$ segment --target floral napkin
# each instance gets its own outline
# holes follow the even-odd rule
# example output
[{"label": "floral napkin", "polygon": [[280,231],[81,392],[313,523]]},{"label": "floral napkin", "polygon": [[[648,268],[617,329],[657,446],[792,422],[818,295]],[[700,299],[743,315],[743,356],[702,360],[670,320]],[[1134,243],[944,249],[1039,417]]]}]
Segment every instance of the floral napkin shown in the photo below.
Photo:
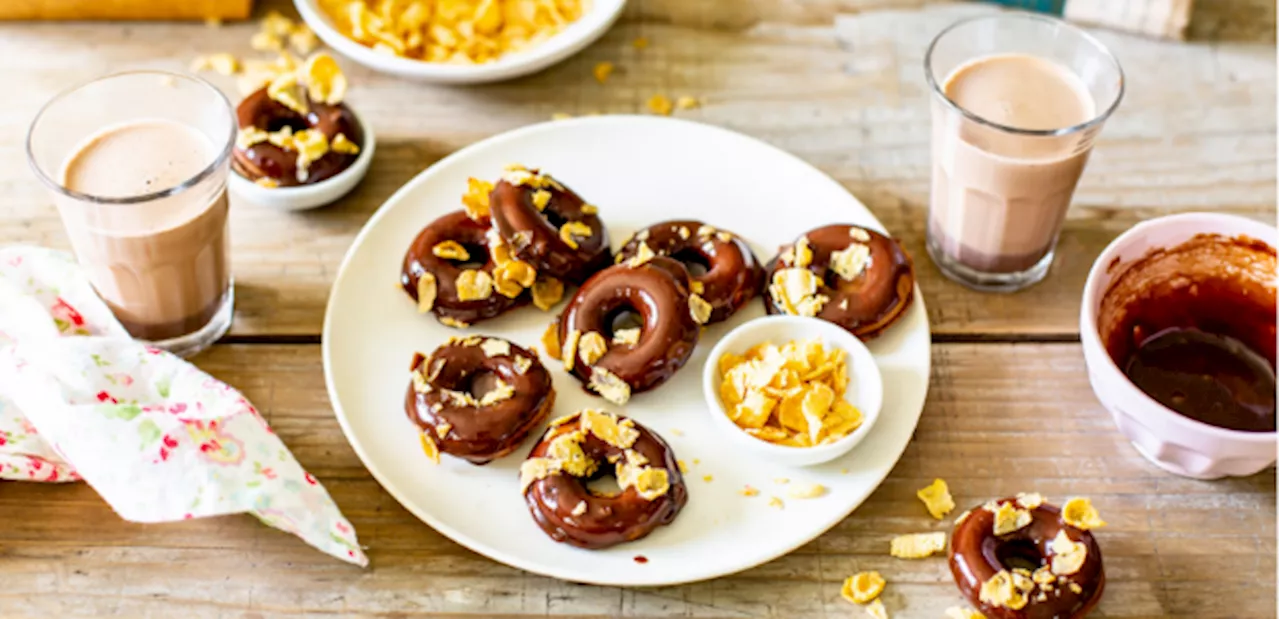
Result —
[{"label": "floral napkin", "polygon": [[178,357],[131,340],[67,253],[32,247],[0,247],[0,479],[40,481],[87,481],[122,517],[134,522],[158,522],[248,512],[267,524],[296,535],[318,549],[354,564],[368,565],[351,526],[316,479],[305,472],[245,396]]}]

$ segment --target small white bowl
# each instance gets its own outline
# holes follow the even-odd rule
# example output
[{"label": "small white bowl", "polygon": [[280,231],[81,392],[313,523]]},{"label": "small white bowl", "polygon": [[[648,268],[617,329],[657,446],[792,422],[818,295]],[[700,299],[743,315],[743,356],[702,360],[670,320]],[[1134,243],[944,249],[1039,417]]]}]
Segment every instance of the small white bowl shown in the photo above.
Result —
[{"label": "small white bowl", "polygon": [[353,114],[362,129],[363,141],[356,159],[350,166],[328,179],[313,184],[269,188],[258,185],[232,170],[229,181],[230,192],[239,199],[278,210],[299,211],[317,208],[335,202],[353,190],[366,175],[373,159],[376,146],[376,138],[372,128],[352,109]]},{"label": "small white bowl", "polygon": [[348,38],[334,27],[329,17],[319,6],[317,0],[294,0],[296,8],[309,27],[329,46],[350,59],[374,70],[402,77],[438,84],[475,84],[501,81],[533,73],[559,62],[581,50],[603,35],[620,15],[626,0],[593,0],[583,16],[549,39],[522,51],[503,56],[493,62],[471,65],[433,63],[379,53]]},{"label": "small white bowl", "polygon": [[[868,434],[878,418],[883,400],[883,384],[880,371],[870,350],[856,337],[837,325],[820,319],[798,316],[776,315],[758,318],[742,324],[723,337],[711,351],[703,369],[704,394],[713,423],[741,447],[771,461],[790,466],[806,466],[828,462],[849,452]],[[753,437],[740,428],[727,416],[719,395],[720,375],[717,361],[727,352],[739,354],[760,343],[771,342],[780,346],[790,341],[820,339],[825,347],[843,349],[847,354],[850,383],[844,398],[863,413],[863,424],[848,435],[832,443],[807,447],[793,447],[773,444]]]},{"label": "small white bowl", "polygon": [[1101,254],[1092,267],[1085,286],[1080,317],[1081,340],[1090,383],[1098,399],[1111,414],[1120,431],[1141,454],[1157,466],[1176,475],[1199,479],[1213,479],[1229,476],[1249,476],[1275,464],[1277,457],[1277,434],[1273,432],[1244,432],[1209,425],[1182,415],[1164,406],[1134,385],[1107,353],[1098,330],[1097,318],[1103,296],[1115,275],[1124,272],[1124,266],[1158,248],[1174,247],[1201,233],[1213,233],[1229,236],[1245,235],[1277,246],[1277,229],[1271,226],[1237,216],[1208,213],[1190,213],[1159,218],[1140,223],[1116,238]]}]

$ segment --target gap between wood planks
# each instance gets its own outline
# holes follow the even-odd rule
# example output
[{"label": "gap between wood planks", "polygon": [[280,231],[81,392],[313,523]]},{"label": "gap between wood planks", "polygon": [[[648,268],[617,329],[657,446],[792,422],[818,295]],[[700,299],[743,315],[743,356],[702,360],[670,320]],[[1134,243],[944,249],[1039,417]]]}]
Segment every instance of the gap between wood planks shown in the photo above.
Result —
[{"label": "gap between wood planks", "polygon": [[[1044,344],[1072,344],[1081,342],[1078,333],[1014,333],[1010,334],[980,333],[969,334],[961,333],[932,334],[932,344],[1002,344],[1021,343]],[[217,344],[226,345],[319,345],[322,337],[318,334],[229,334],[218,340]]]}]

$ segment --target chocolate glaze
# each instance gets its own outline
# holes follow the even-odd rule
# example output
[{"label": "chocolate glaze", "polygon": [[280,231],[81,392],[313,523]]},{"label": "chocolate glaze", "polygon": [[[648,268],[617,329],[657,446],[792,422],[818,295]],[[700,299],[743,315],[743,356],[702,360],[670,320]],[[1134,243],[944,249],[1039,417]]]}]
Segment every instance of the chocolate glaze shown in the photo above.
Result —
[{"label": "chocolate glaze", "polygon": [[1277,330],[1276,250],[1260,240],[1201,234],[1173,248],[1161,248],[1127,264],[1112,264],[1108,271],[1117,272],[1102,297],[1097,322],[1100,335],[1111,359],[1146,393],[1178,413],[1215,426],[1244,431],[1276,431],[1275,379]]},{"label": "chocolate glaze", "polygon": [[[972,605],[990,619],[1077,619],[1085,616],[1098,602],[1106,585],[1101,551],[1092,533],[1069,526],[1061,520],[1059,508],[1046,504],[1029,510],[1033,520],[1029,525],[1011,533],[998,537],[993,534],[994,514],[981,506],[972,509],[954,528],[949,551],[949,563],[952,574],[962,594],[969,598]],[[1051,546],[1059,531],[1065,531],[1069,540],[1086,544],[1087,554],[1080,571],[1064,578],[1079,585],[1081,593],[1074,593],[1065,582],[1057,582],[1045,601],[1035,601],[1039,591],[1032,593],[1026,606],[1019,610],[992,606],[981,601],[979,595],[982,585],[999,571],[1022,567],[1032,570],[1050,564],[1054,555]],[[1006,497],[995,504],[1013,503],[1017,499]]]},{"label": "chocolate glaze", "polygon": [[[435,256],[431,250],[436,244],[450,240],[470,248],[471,258],[477,263],[483,260],[482,269],[492,275],[495,264],[488,250],[488,240],[486,233],[489,228],[489,220],[473,221],[460,209],[442,216],[425,227],[417,236],[405,254],[400,280],[402,287],[415,302],[418,298],[417,283],[424,272],[435,276],[437,284],[437,297],[431,311],[439,317],[447,317],[469,324],[494,317],[528,301],[528,295],[523,293],[515,298],[510,298],[495,291],[487,299],[463,301],[458,298],[455,279],[462,270],[456,262]],[[483,255],[475,255],[482,249]]]},{"label": "chocolate glaze", "polygon": [[[543,211],[539,212],[532,203],[532,196],[536,190],[527,185],[517,186],[501,179],[490,194],[491,216],[500,235],[512,248],[518,258],[533,265],[541,275],[547,275],[575,284],[580,284],[592,274],[611,263],[610,239],[603,222],[597,215],[583,212],[584,200],[565,186],[545,188],[552,196]],[[575,237],[579,246],[574,250],[559,237],[559,229],[564,223],[573,221],[584,223],[591,229],[591,236],[587,238]]]},{"label": "chocolate glaze", "polygon": [[[648,459],[648,466],[666,469],[670,486],[668,492],[652,500],[643,499],[632,486],[613,496],[596,495],[585,485],[588,480],[564,474],[555,474],[532,483],[525,493],[526,502],[535,521],[554,541],[567,543],[581,548],[600,549],[645,537],[656,528],[671,523],[687,501],[687,490],[673,452],[660,436],[636,422],[639,437],[631,448]],[[609,458],[624,459],[624,450],[604,442],[589,433],[581,444],[584,454],[598,464],[596,478],[608,474],[613,470]],[[577,414],[562,424],[549,428],[530,453],[529,458],[545,456],[552,440],[561,435],[578,429]],[[572,513],[582,501],[586,503],[586,512],[576,516]]]},{"label": "chocolate glaze", "polygon": [[[838,325],[863,340],[876,338],[903,315],[913,299],[915,280],[912,260],[898,242],[872,229],[862,228],[869,236],[870,259],[866,269],[851,281],[847,281],[829,269],[832,253],[846,248],[855,241],[849,234],[849,229],[860,226],[834,224],[811,230],[805,234],[813,253],[813,261],[807,268],[823,279],[819,292],[830,299],[816,316]],[[768,314],[786,313],[766,290],[777,270],[788,267],[776,257],[770,263],[763,300]],[[792,248],[793,244],[779,248],[779,255]]]},{"label": "chocolate glaze", "polygon": [[[600,333],[610,345],[608,350],[594,365],[613,373],[630,386],[633,394],[653,389],[670,379],[689,359],[699,338],[701,327],[692,317],[689,307],[689,273],[678,261],[664,257],[656,257],[641,266],[615,265],[591,277],[576,293],[563,310],[559,322],[559,341],[565,342],[571,331]],[[635,312],[642,322],[640,338],[635,345],[613,344],[612,317],[623,311]],[[591,369],[579,354],[572,373],[585,383],[590,379]]]},{"label": "chocolate glaze", "polygon": [[[476,464],[484,464],[511,453],[548,416],[555,399],[551,376],[535,354],[514,344],[510,345],[510,354],[488,357],[478,344],[467,345],[456,339],[438,348],[428,359],[415,354],[413,369],[422,373],[432,390],[426,393],[418,392],[411,382],[405,396],[405,409],[410,419],[421,428],[427,440],[435,442],[439,450]],[[514,397],[487,406],[458,406],[444,396],[440,390],[468,392],[485,375],[499,379],[513,387]],[[514,362],[522,357],[531,361],[525,373],[518,372]],[[442,361],[438,373],[430,379],[434,367]],[[440,428],[446,424],[447,431],[441,434]],[[478,400],[483,393],[472,393]]]},{"label": "chocolate glaze", "polygon": [[[309,112],[303,115],[270,98],[265,87],[247,96],[236,108],[239,128],[255,127],[271,133],[289,125],[295,132],[308,129],[321,131],[330,142],[340,133],[358,146],[363,147],[363,132],[354,115],[345,104],[331,105],[308,101]],[[354,163],[359,154],[344,154],[331,151],[308,165],[306,181],[299,181],[297,177],[297,153],[285,150],[269,142],[262,142],[245,149],[236,146],[233,151],[233,167],[238,174],[252,181],[262,178],[274,179],[281,186],[294,186],[318,183],[339,173]]]},{"label": "chocolate glaze", "polygon": [[761,291],[764,280],[764,271],[760,263],[743,240],[734,234],[728,242],[713,234],[699,237],[697,232],[705,223],[694,220],[672,220],[653,225],[634,236],[618,253],[619,263],[635,256],[642,244],[646,244],[656,255],[673,257],[686,265],[691,260],[706,268],[706,273],[691,274],[694,281],[700,282],[704,286],[700,296],[713,307],[708,324],[725,320]]}]

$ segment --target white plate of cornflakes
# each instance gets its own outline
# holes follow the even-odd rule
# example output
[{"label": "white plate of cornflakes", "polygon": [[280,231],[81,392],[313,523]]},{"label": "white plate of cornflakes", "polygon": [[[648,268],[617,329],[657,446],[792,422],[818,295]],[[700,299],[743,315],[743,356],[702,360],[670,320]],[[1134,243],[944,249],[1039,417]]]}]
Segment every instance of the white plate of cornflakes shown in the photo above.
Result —
[{"label": "white plate of cornflakes", "polygon": [[421,81],[444,84],[478,84],[510,79],[542,70],[573,55],[602,36],[621,14],[626,0],[417,0],[394,2],[367,0],[295,0],[295,6],[307,24],[325,43],[353,61],[375,70]]},{"label": "white plate of cornflakes", "polygon": [[[667,585],[714,578],[763,564],[808,543],[849,516],[885,478],[909,442],[924,405],[930,368],[930,328],[920,291],[899,322],[868,344],[884,379],[882,412],[864,440],[848,454],[818,466],[796,467],[769,462],[735,446],[708,414],[702,388],[702,368],[713,345],[733,328],[765,312],[759,299],[704,332],[690,361],[669,382],[618,407],[590,394],[538,345],[552,315],[529,306],[465,329],[465,333],[503,337],[538,352],[553,376],[557,396],[552,419],[585,408],[601,408],[631,417],[661,435],[687,467],[688,503],[672,523],[637,541],[592,552],[552,541],[533,521],[520,490],[519,470],[541,427],[513,454],[479,467],[443,454],[436,465],[423,453],[416,428],[403,409],[413,353],[427,353],[460,332],[421,314],[397,284],[405,250],[422,227],[447,212],[459,209],[468,178],[496,178],[509,163],[540,167],[598,207],[616,247],[633,232],[663,220],[695,218],[740,234],[763,261],[808,229],[841,221],[884,230],[874,216],[838,183],[796,157],[758,140],[712,126],[661,117],[604,116],[543,123],[502,134],[462,149],[425,170],[388,199],[359,234],[340,267],[329,301],[323,334],[323,359],[329,394],[347,438],[375,478],[409,511],[454,541],[504,564],[574,582],[631,586]],[[788,492],[822,484],[827,492],[815,498],[792,498]],[[375,564],[381,551],[375,538],[370,552]],[[755,496],[744,496],[747,485],[760,490]]]}]

